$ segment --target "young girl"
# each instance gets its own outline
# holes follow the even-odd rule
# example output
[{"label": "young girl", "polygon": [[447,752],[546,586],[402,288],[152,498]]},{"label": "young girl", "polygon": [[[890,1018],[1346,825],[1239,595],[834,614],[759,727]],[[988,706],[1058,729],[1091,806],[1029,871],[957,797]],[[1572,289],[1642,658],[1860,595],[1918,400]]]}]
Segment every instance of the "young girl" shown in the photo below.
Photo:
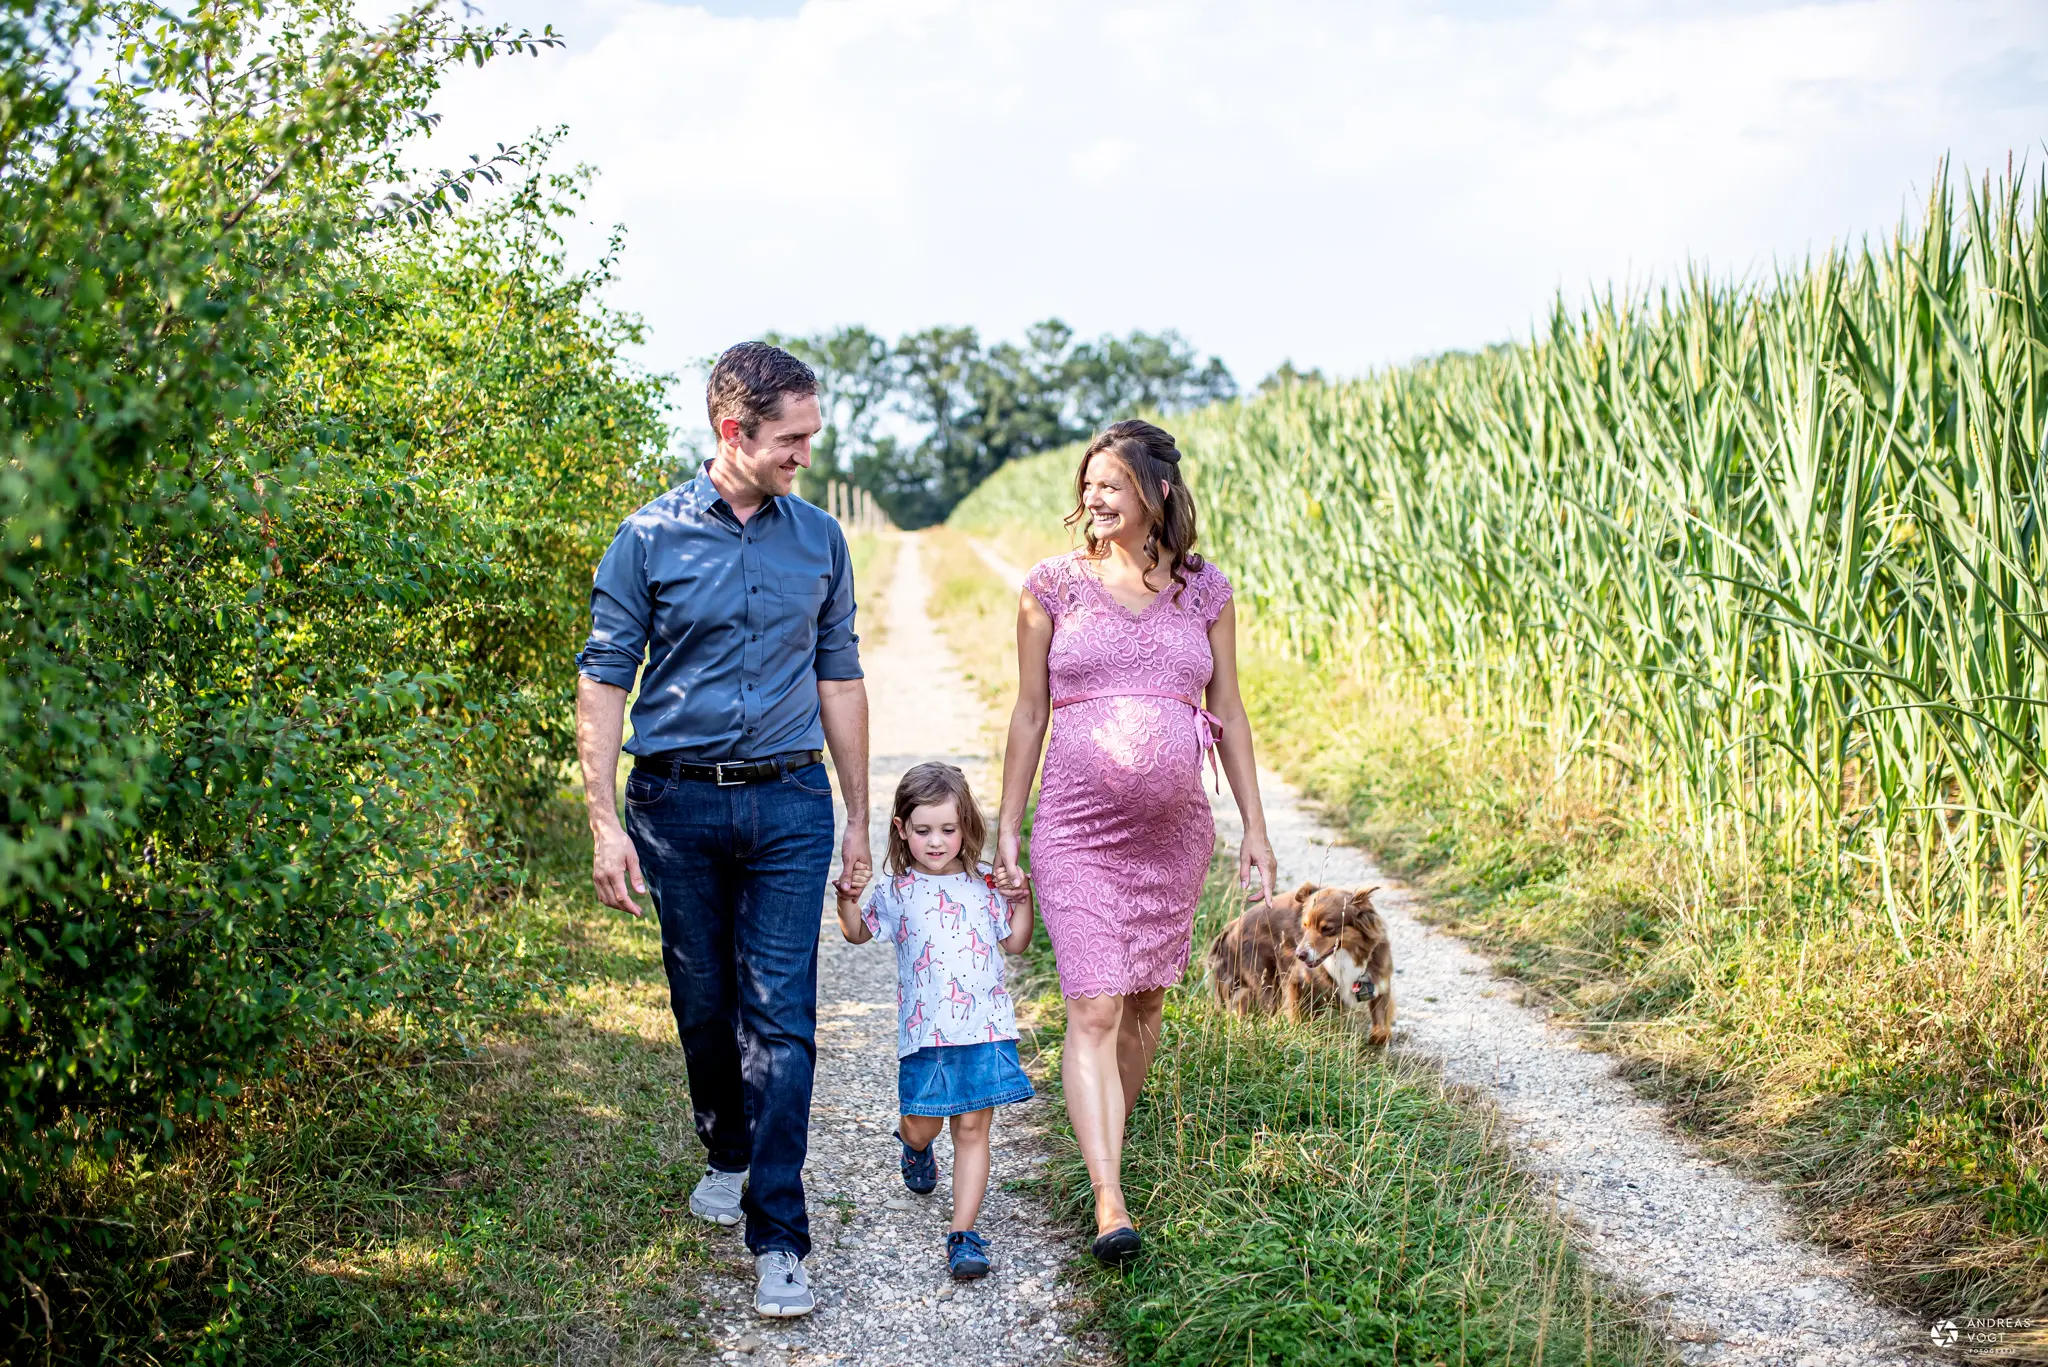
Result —
[{"label": "young girl", "polygon": [[932,761],[906,772],[894,797],[884,877],[861,906],[859,894],[840,893],[836,907],[845,939],[857,944],[882,935],[894,941],[898,957],[900,1164],[904,1182],[913,1193],[930,1193],[938,1181],[932,1143],[950,1117],[954,1145],[953,1214],[946,1252],[952,1277],[969,1280],[989,1272],[989,1242],[974,1228],[990,1170],[990,1129],[994,1106],[1029,1100],[1034,1091],[1018,1060],[1013,1005],[1005,988],[1002,953],[1021,953],[1029,944],[1033,918],[1028,895],[1009,905],[985,866],[976,864],[987,837],[984,821],[960,769]]}]

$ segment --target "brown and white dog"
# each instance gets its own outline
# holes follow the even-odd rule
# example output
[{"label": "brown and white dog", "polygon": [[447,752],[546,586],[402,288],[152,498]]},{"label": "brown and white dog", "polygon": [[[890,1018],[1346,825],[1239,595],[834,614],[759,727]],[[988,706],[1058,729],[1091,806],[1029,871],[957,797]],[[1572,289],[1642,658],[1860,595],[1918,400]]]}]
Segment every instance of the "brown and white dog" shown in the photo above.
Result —
[{"label": "brown and white dog", "polygon": [[1307,883],[1290,893],[1282,893],[1233,921],[1213,940],[1208,953],[1212,982],[1220,1004],[1238,1014],[1279,1011],[1294,1020],[1335,1006],[1369,1024],[1369,1041],[1376,1046],[1388,1043],[1395,1016],[1391,946],[1384,924],[1371,902],[1377,887],[1350,891]]}]

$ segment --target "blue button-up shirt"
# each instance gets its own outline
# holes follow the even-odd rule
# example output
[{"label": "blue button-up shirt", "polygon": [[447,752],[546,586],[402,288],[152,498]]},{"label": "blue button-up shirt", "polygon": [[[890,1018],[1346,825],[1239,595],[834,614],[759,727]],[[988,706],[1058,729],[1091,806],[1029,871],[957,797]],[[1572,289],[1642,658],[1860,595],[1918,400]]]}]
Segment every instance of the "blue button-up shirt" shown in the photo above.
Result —
[{"label": "blue button-up shirt", "polygon": [[623,524],[596,572],[592,595],[592,632],[576,663],[582,676],[629,690],[641,683],[626,751],[638,755],[673,751],[696,763],[749,759],[824,747],[817,681],[860,678],[854,588],[846,539],[835,518],[795,496],[772,497],[743,526],[711,481],[708,464],[695,478],[635,511]]}]

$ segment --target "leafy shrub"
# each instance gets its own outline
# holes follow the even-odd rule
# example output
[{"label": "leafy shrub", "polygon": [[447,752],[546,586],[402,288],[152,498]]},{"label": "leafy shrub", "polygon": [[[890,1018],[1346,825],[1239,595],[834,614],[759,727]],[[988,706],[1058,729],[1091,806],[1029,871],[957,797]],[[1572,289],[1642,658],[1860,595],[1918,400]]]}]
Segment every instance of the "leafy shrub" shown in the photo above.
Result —
[{"label": "leafy shrub", "polygon": [[[664,437],[658,382],[618,359],[635,326],[594,303],[604,275],[567,272],[549,227],[572,186],[536,175],[494,211],[451,224],[438,213],[521,157],[513,152],[376,204],[442,68],[552,41],[461,26],[429,4],[372,29],[340,3],[227,1],[179,18],[150,5],[14,2],[0,8],[0,423],[7,446],[0,545],[0,724],[8,753],[0,847],[0,1306],[17,1332],[49,1328],[94,1260],[121,1257],[120,1222],[72,1220],[74,1190],[111,1164],[143,1160],[187,1123],[210,1120],[311,1031],[377,1015],[407,1030],[448,1029],[450,1008],[498,990],[491,955],[452,930],[456,913],[513,870],[506,836],[556,780],[567,746],[569,666],[590,569],[621,514],[654,489]],[[83,97],[74,66],[85,51],[119,54],[119,67]]]}]

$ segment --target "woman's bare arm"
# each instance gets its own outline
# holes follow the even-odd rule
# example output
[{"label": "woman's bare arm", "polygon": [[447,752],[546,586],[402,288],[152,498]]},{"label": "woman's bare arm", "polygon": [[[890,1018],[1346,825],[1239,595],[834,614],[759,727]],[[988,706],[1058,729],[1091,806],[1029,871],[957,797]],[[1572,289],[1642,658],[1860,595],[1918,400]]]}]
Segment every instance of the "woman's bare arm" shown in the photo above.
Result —
[{"label": "woman's bare arm", "polygon": [[1037,770],[1050,713],[1048,658],[1052,635],[1052,621],[1037,597],[1028,590],[1021,591],[1017,624],[1019,687],[1005,745],[1002,792],[998,821],[998,882],[1007,896],[1015,897],[1025,889],[1019,854],[1024,813]]},{"label": "woman's bare arm", "polygon": [[1259,872],[1263,896],[1271,897],[1277,878],[1276,864],[1269,841],[1258,784],[1252,733],[1239,686],[1236,655],[1234,604],[1226,602],[1209,631],[1214,670],[1206,694],[1208,708],[1223,726],[1218,745],[1222,767],[1240,810],[1244,834],[1238,868],[1239,882],[1245,881],[1254,867]]}]

